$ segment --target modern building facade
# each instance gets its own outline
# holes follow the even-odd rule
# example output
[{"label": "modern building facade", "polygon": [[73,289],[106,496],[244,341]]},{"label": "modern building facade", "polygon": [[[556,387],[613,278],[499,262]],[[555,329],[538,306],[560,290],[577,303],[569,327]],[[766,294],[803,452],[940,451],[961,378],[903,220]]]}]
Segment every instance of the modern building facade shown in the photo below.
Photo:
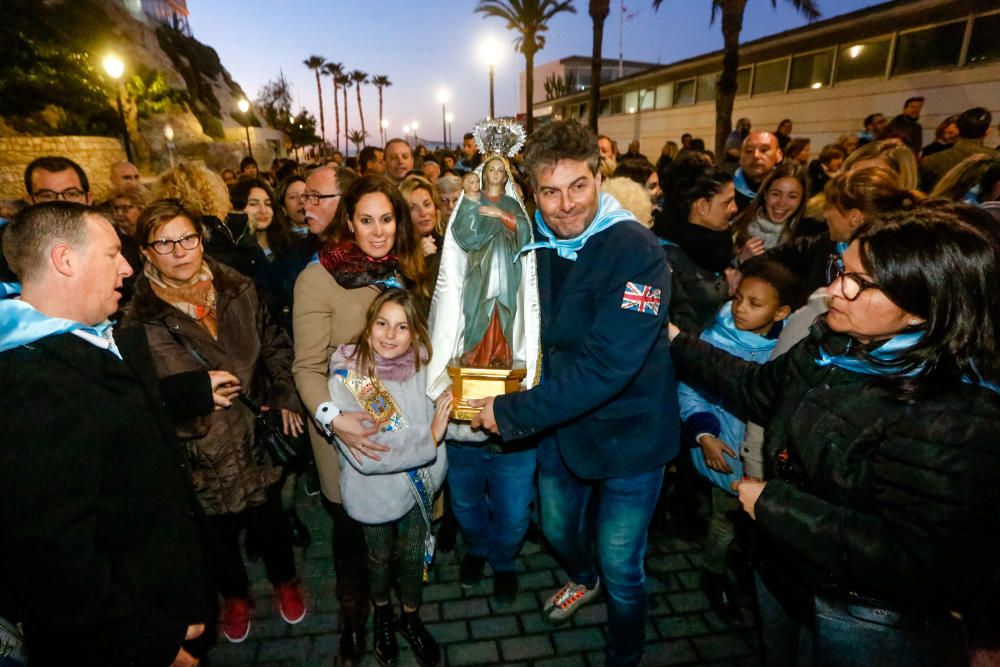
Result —
[{"label": "modern building facade", "polygon": [[[863,117],[878,111],[890,118],[899,113],[907,96],[925,96],[923,122],[925,144],[931,142],[936,125],[947,116],[978,105],[988,108],[1000,120],[1000,4],[995,0],[896,0],[741,45],[739,85],[732,118],[749,117],[755,128],[772,130],[786,117],[794,122],[793,136],[810,137],[815,151],[844,133],[861,130]],[[599,130],[623,145],[636,138],[645,152],[654,160],[665,140],[677,140],[684,131],[704,138],[710,148],[714,143],[716,83],[721,71],[721,50],[641,72],[602,85]],[[589,100],[588,93],[578,93],[534,104],[536,118],[576,118],[586,123]]]}]

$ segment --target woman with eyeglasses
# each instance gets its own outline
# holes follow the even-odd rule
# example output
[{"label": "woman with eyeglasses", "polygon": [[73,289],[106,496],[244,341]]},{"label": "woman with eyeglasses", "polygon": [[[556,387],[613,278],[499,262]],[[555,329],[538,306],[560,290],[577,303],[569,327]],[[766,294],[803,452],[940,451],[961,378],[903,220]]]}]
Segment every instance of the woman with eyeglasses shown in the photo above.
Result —
[{"label": "woman with eyeglasses", "polygon": [[[359,457],[376,459],[387,450],[366,437],[376,432],[352,406],[335,404],[331,398],[328,381],[331,356],[338,346],[348,343],[365,325],[368,308],[379,294],[392,287],[403,287],[423,301],[429,296],[421,245],[411,221],[409,207],[397,188],[382,176],[361,176],[342,191],[334,219],[322,234],[323,247],[295,281],[293,315],[295,358],[293,368],[296,385],[316,428],[309,429],[324,498],[324,505],[333,520],[333,551],[342,624],[340,654],[342,661],[358,664],[366,651],[365,625],[369,613],[367,555],[362,526],[345,512],[340,497],[340,469],[337,450],[329,444],[333,433]],[[321,195],[310,194],[312,206],[321,201]]]},{"label": "woman with eyeglasses", "polygon": [[[146,209],[138,220],[136,234],[146,261],[125,320],[145,327],[158,376],[168,389],[171,376],[200,372],[206,376],[202,395],[185,397],[189,412],[175,415],[177,435],[184,447],[193,486],[210,522],[209,548],[213,558],[218,588],[223,598],[222,632],[232,643],[242,642],[249,634],[252,609],[247,575],[239,549],[239,533],[245,528],[257,534],[269,580],[274,584],[279,613],[290,625],[301,621],[306,611],[294,563],[291,540],[280,500],[280,471],[254,436],[255,414],[235,396],[239,392],[258,404],[280,412],[286,435],[301,435],[304,425],[291,371],[292,347],[288,337],[274,324],[251,282],[239,272],[204,256],[202,219],[175,201],[158,201]],[[229,399],[215,404],[210,390],[219,388]]]},{"label": "woman with eyeglasses", "polygon": [[1000,573],[1000,453],[995,429],[1000,420],[1000,258],[997,224],[974,208],[951,204],[881,215],[854,228],[828,287],[829,312],[814,323],[807,337],[785,354],[761,367],[710,347],[671,326],[672,351],[681,379],[721,397],[740,414],[764,425],[765,481],[737,482],[740,502],[756,528],[757,596],[767,665],[966,666],[968,643],[995,602]]}]

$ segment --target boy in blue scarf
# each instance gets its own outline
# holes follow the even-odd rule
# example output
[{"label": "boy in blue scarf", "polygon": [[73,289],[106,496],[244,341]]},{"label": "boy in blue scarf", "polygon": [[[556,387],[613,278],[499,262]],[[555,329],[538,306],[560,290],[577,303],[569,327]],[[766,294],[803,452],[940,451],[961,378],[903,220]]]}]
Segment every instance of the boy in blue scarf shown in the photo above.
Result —
[{"label": "boy in blue scarf", "polygon": [[[727,576],[726,556],[735,538],[735,527],[731,516],[739,512],[739,503],[731,485],[742,479],[743,469],[737,450],[743,439],[745,423],[726,410],[717,398],[695,390],[682,382],[678,388],[684,441],[692,444],[691,455],[694,468],[712,484],[712,513],[704,550],[702,586],[719,617],[731,621],[738,620],[739,614]],[[742,279],[731,301],[726,302],[716,315],[715,323],[699,336],[706,343],[749,361],[765,364],[776,344],[785,319],[802,303],[798,281],[784,265],[774,260],[760,258],[744,263]]]}]

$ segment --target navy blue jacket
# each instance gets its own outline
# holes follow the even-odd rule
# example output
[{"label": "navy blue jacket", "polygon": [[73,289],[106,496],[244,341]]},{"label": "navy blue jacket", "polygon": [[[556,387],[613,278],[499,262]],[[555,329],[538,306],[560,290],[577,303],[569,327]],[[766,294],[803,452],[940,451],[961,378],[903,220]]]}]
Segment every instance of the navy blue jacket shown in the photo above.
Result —
[{"label": "navy blue jacket", "polygon": [[[497,397],[493,409],[504,441],[523,438],[553,428],[562,457],[571,472],[584,479],[601,479],[633,475],[662,466],[677,455],[680,429],[676,382],[665,331],[671,283],[667,260],[655,236],[636,222],[621,222],[590,238],[580,251],[558,295],[551,294],[551,264],[556,252],[547,249],[535,250],[539,275],[544,381],[529,391]],[[622,308],[626,283],[659,289],[661,300],[656,314]]]}]

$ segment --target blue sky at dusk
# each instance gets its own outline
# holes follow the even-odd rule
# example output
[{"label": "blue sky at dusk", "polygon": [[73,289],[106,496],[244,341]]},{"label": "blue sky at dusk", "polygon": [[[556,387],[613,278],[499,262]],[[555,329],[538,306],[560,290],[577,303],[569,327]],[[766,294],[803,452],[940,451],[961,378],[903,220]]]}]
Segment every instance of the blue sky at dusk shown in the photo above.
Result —
[{"label": "blue sky at dusk", "polygon": [[[384,92],[384,117],[390,121],[389,135],[399,135],[403,125],[418,121],[420,137],[441,141],[441,106],[437,99],[440,88],[451,92],[447,111],[454,113],[453,136],[458,138],[488,113],[488,73],[481,54],[481,43],[490,37],[503,48],[496,69],[496,109],[498,117],[516,113],[519,73],[524,67],[523,56],[513,51],[512,38],[500,20],[474,14],[475,0],[368,0],[364,2],[344,0],[187,0],[194,37],[216,49],[226,67],[252,100],[262,85],[283,70],[293,87],[296,111],[300,105],[319,115],[314,75],[301,62],[313,54],[344,64],[347,70],[361,69],[371,75],[386,74],[394,84]],[[658,13],[652,10],[650,0],[626,0],[624,29],[624,59],[668,63],[722,48],[720,25],[709,25],[711,0],[666,0]],[[586,0],[576,0],[577,14],[560,14],[550,24],[545,48],[536,55],[536,65],[571,55],[590,55],[592,33]],[[779,0],[775,10],[768,0],[749,0],[741,41],[747,41],[805,25],[789,1]],[[604,57],[618,59],[622,0],[612,0],[612,13],[605,25]],[[362,86],[362,102],[371,144],[378,142],[377,92],[373,86]],[[817,0],[824,19],[880,3],[874,0]],[[332,81],[323,76],[327,137],[333,139]],[[357,101],[353,85],[348,96],[351,129],[359,128]]]}]

